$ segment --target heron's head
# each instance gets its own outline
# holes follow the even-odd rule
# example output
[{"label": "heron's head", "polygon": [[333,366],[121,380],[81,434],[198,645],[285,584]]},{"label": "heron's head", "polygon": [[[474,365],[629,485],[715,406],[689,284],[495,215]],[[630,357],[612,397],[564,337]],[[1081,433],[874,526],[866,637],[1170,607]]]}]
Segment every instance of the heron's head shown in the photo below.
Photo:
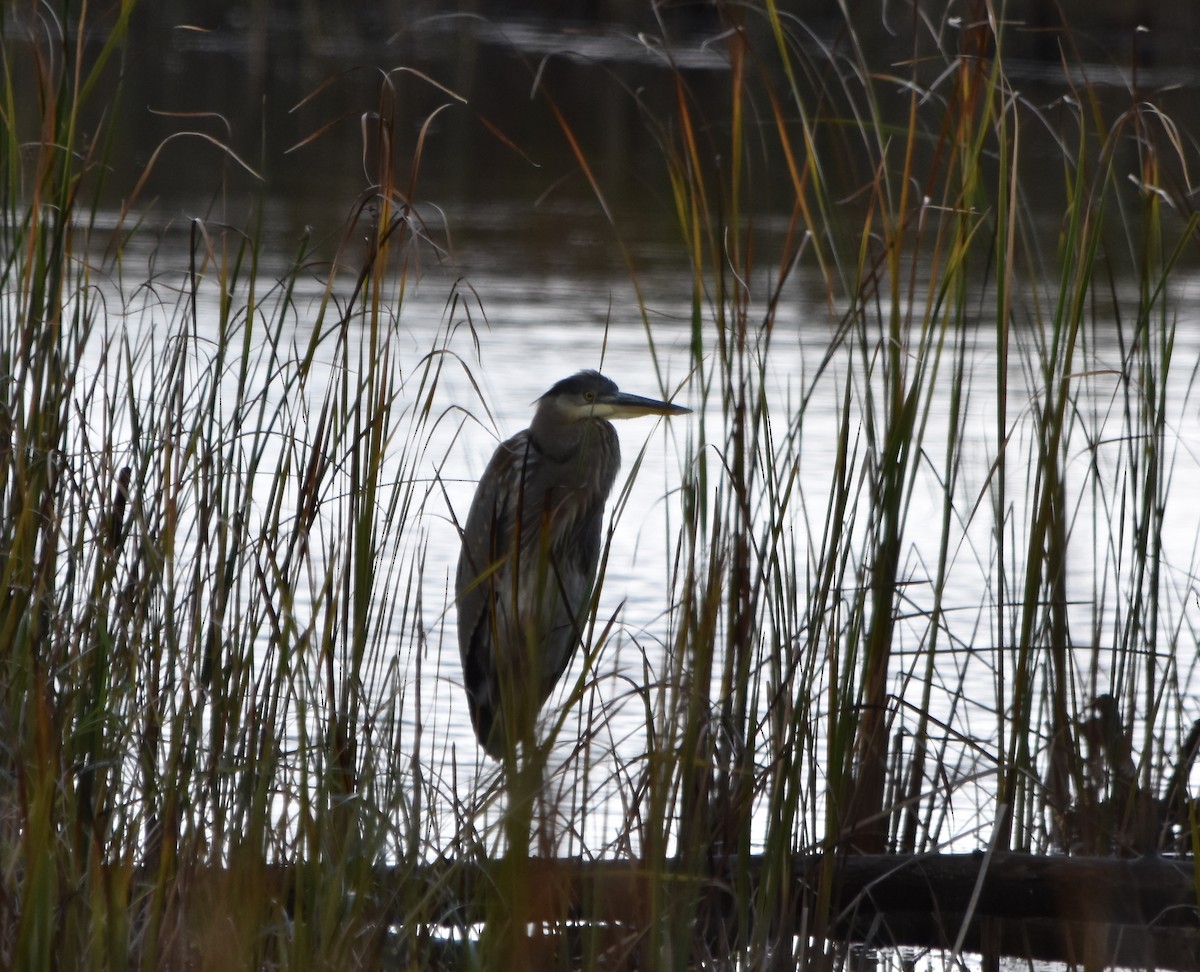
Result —
[{"label": "heron's head", "polygon": [[690,413],[690,409],[662,401],[621,392],[613,381],[594,370],[586,370],[559,381],[537,400],[537,422],[571,425],[593,419],[621,419],[653,414],[668,416]]}]

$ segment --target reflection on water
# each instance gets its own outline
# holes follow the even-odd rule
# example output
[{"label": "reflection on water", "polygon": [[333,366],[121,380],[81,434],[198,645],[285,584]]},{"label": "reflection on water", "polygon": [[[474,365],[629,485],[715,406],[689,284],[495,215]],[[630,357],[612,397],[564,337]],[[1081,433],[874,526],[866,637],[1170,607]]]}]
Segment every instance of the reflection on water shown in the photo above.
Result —
[{"label": "reflection on water", "polygon": [[[538,7],[510,3],[481,15],[472,3],[341,8],[304,5],[302,13],[278,5],[194,7],[185,21],[171,5],[147,5],[131,23],[133,49],[164,55],[130,58],[120,75],[124,101],[116,165],[101,190],[118,206],[149,171],[140,195],[165,219],[209,218],[239,225],[261,204],[267,207],[266,231],[289,246],[311,226],[319,239],[338,230],[373,181],[375,158],[363,125],[384,116],[394,127],[398,185],[419,170],[415,201],[430,200],[444,213],[458,243],[492,245],[496,217],[509,221],[501,247],[518,231],[526,244],[541,241],[540,259],[568,263],[559,246],[570,231],[606,242],[596,259],[620,262],[562,125],[564,121],[592,166],[622,230],[677,245],[674,207],[665,183],[661,132],[677,102],[667,69],[678,69],[691,103],[712,113],[705,150],[720,151],[728,102],[728,60],[722,23],[709,5],[612,5],[613,20],[597,21],[597,7],[577,21],[540,17]],[[1064,82],[1093,84],[1098,97],[1120,110],[1150,92],[1183,131],[1197,130],[1200,105],[1190,94],[1197,76],[1193,55],[1179,48],[1200,16],[1195,6],[1181,1],[1141,10],[1073,10],[1077,32],[1065,38],[1037,5],[1012,21],[1004,61],[1017,98],[1043,117],[1022,130],[1022,151],[1029,160],[1076,129],[1075,101]],[[799,92],[809,112],[855,117],[838,72],[854,73],[841,11],[833,3],[806,7],[804,21],[786,19],[788,39],[798,50]],[[912,43],[893,25],[867,16],[854,29],[870,63],[908,64]],[[850,196],[873,177],[863,159],[849,157],[826,173],[837,195]],[[1036,208],[1060,209],[1061,188],[1051,179],[1027,185]],[[746,201],[763,217],[787,218],[791,202],[764,194]],[[931,59],[928,100],[937,103],[951,96]],[[747,27],[770,48],[768,26],[750,15]],[[940,40],[952,49],[962,25],[951,18]],[[1059,43],[1075,52],[1065,78]],[[897,100],[877,107],[902,111],[903,85],[897,85]],[[226,146],[258,174],[253,177],[218,146]],[[587,259],[578,259],[572,269],[587,272]]]}]

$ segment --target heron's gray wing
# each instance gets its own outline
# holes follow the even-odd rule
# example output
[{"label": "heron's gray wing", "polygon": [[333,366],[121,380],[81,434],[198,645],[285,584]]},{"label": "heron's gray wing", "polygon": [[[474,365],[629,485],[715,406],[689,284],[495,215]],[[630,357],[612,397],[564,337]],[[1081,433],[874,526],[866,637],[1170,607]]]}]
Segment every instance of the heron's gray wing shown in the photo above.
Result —
[{"label": "heron's gray wing", "polygon": [[583,640],[600,552],[604,506],[620,463],[619,442],[612,426],[601,422],[590,432],[591,438],[584,450],[562,462],[538,453],[525,472],[525,501],[522,511],[522,577],[543,576],[545,581],[537,608],[540,632],[539,706],[545,701]]},{"label": "heron's gray wing", "polygon": [[560,598],[557,604],[558,614],[554,628],[548,633],[541,696],[543,702],[564,672],[576,650],[583,640],[601,545],[603,505],[595,505],[591,509],[582,511],[580,517],[572,524],[569,541],[555,546],[551,568]]},{"label": "heron's gray wing", "polygon": [[[567,463],[542,453],[526,430],[499,446],[481,479],[465,525],[457,578],[460,653],[473,724],[480,740],[492,755],[499,755],[504,740],[493,726],[501,705],[501,680],[526,683],[531,696],[518,704],[536,713],[562,674],[581,641],[600,550],[603,508],[619,458],[615,432],[606,426],[598,463],[582,463],[574,456]],[[532,656],[524,651],[530,634],[537,634],[537,652]]]},{"label": "heron's gray wing", "polygon": [[498,447],[479,482],[464,528],[457,577],[460,649],[465,653],[475,632],[490,609],[491,595],[483,588],[500,585],[502,575],[510,573],[509,557],[512,551],[518,511],[523,509],[522,521],[526,524],[537,521],[536,500],[524,495],[523,478],[530,438],[526,431],[517,434]]},{"label": "heron's gray wing", "polygon": [[493,636],[497,628],[493,614],[497,607],[497,593],[510,589],[512,575],[511,552],[518,510],[522,500],[522,476],[529,445],[527,432],[523,432],[500,444],[479,482],[464,528],[456,581],[460,656],[473,725],[480,740],[491,755],[499,757],[503,741],[491,729],[500,704],[500,690]]}]

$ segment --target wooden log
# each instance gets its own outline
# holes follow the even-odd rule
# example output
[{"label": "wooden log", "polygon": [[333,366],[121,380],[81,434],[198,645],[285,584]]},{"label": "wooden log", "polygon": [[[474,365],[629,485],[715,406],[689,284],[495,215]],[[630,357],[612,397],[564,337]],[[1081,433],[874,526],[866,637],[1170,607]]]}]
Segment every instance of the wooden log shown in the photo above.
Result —
[{"label": "wooden log", "polygon": [[[950,948],[960,941],[962,949],[978,952],[987,948],[1013,957],[1078,962],[1097,960],[1109,964],[1192,970],[1200,968],[1200,913],[1193,862],[1150,856],[1131,859],[1043,856],[1003,852],[993,854],[847,855],[836,862],[837,883],[830,927],[835,938],[873,948],[904,946]],[[540,890],[532,905],[534,920],[615,923],[636,926],[652,915],[656,884],[674,894],[693,893],[714,885],[727,886],[721,874],[690,873],[674,863],[655,870],[635,862],[555,860],[530,860],[530,885]],[[792,860],[793,901],[809,903],[824,862],[820,855],[800,856]],[[754,890],[767,863],[758,857],[746,863]]]},{"label": "wooden log", "polygon": [[[1000,852],[994,854],[846,855],[834,861],[835,885],[827,936],[836,941],[883,949],[905,946],[987,952],[1020,958],[1186,970],[1200,969],[1200,912],[1194,861],[1150,856],[1133,859],[1040,856]],[[534,922],[644,928],[663,904],[730,899],[732,864],[701,873],[673,861],[652,868],[639,861],[527,860],[528,916]],[[378,901],[394,903],[386,918],[400,925],[412,920],[402,902],[420,900],[424,921],[465,928],[484,919],[488,865],[450,863],[376,868]],[[799,909],[812,906],[824,858],[820,855],[800,855],[791,860],[791,899],[797,910],[795,928],[801,928]],[[298,869],[278,865],[257,873],[264,892],[292,910]],[[244,880],[220,867],[189,876],[192,894]],[[760,857],[744,863],[751,895],[756,893],[769,864]],[[321,866],[304,864],[314,878]]]},{"label": "wooden log", "polygon": [[[964,950],[988,950],[1015,957],[1189,970],[1200,968],[1200,911],[1197,907],[1197,885],[1192,862],[1148,856],[1130,860],[997,853],[988,858],[984,854],[846,858],[840,865],[841,889],[837,933],[861,942],[872,928],[885,927],[869,945],[880,947],[888,943],[948,948],[961,938]],[[966,911],[977,886],[979,890],[973,913]]]}]

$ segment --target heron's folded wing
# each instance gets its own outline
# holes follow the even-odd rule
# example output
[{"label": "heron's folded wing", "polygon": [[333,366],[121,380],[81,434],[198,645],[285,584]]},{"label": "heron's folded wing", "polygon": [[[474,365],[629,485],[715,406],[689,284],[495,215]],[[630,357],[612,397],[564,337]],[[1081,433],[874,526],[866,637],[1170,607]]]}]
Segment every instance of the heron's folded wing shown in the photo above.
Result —
[{"label": "heron's folded wing", "polygon": [[525,507],[522,483],[523,470],[529,448],[527,432],[522,432],[506,441],[498,447],[481,478],[464,527],[456,584],[458,606],[460,651],[465,666],[471,647],[489,627],[493,589],[504,590],[511,575],[510,557],[519,509],[527,524],[531,510]]}]

